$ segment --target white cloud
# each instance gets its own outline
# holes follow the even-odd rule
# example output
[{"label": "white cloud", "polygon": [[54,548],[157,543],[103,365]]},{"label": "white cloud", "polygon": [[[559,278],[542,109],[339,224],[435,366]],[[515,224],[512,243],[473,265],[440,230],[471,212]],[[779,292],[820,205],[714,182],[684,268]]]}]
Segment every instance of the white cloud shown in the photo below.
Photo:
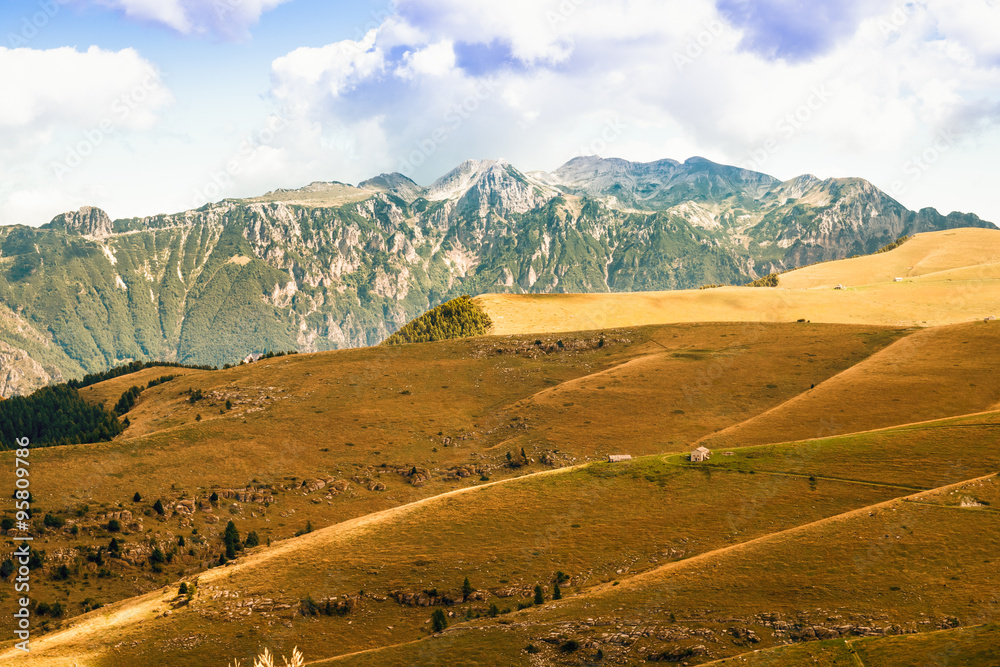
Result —
[{"label": "white cloud", "polygon": [[[552,168],[587,146],[601,146],[606,154],[636,159],[687,158],[658,151],[683,147],[719,161],[742,164],[768,146],[761,170],[787,177],[810,171],[823,176],[859,175],[889,189],[908,157],[925,149],[938,133],[961,121],[962,129],[986,129],[1000,106],[993,91],[1000,90],[1000,71],[990,59],[996,48],[997,0],[970,0],[960,12],[944,0],[916,4],[879,2],[852,16],[853,23],[824,35],[824,27],[788,38],[820,40],[822,48],[800,47],[796,59],[774,59],[746,49],[747,27],[730,24],[711,0],[610,0],[598,3],[579,0],[513,0],[507,3],[461,0],[397,0],[397,14],[348,53],[344,43],[318,49],[301,49],[273,63],[273,93],[283,104],[299,103],[319,136],[342,138],[363,120],[379,115],[381,154],[358,152],[356,161],[321,141],[303,148],[314,161],[360,177],[409,165],[416,180],[429,181],[464,158],[503,155],[525,168]],[[955,178],[944,174],[961,160],[937,165],[937,177],[907,191],[912,206],[935,203],[915,200],[938,189],[944,209],[952,206]],[[988,162],[968,134],[958,139],[953,152],[971,151],[969,165]],[[609,142],[603,139],[615,118],[623,129]],[[483,97],[471,91],[488,81],[495,91]],[[976,211],[1000,219],[1000,211],[994,206]]]},{"label": "white cloud", "polygon": [[452,72],[455,68],[456,58],[452,41],[442,41],[411,52],[407,52],[403,55],[402,62],[396,70],[396,74],[402,78],[411,79],[424,75],[431,76],[443,76]]},{"label": "white cloud", "polygon": [[0,47],[0,90],[4,90],[4,104],[0,105],[0,212],[0,222],[41,224],[72,202],[79,206],[106,197],[116,178],[112,170],[103,171],[104,178],[95,178],[95,167],[111,147],[131,135],[144,134],[155,128],[161,111],[173,98],[161,81],[158,70],[134,50],[108,51],[93,46],[84,52],[69,48],[42,50],[23,48],[13,50]]},{"label": "white cloud", "polygon": [[134,50],[108,51],[93,47],[83,52],[68,48],[46,50],[0,48],[0,90],[4,90],[4,102],[0,107],[0,131],[41,132],[64,127],[89,128],[108,120],[125,127],[147,128],[155,121],[157,110],[170,101],[170,94],[162,84],[157,69]]},{"label": "white cloud", "polygon": [[120,11],[128,18],[147,22],[158,23],[186,35],[202,35],[211,34],[228,39],[246,38],[248,29],[258,21],[262,14],[290,0],[76,0],[77,2],[94,4]]},{"label": "white cloud", "polygon": [[312,98],[339,95],[355,83],[382,71],[384,64],[384,55],[381,49],[375,47],[377,33],[373,29],[361,41],[346,40],[318,48],[302,47],[274,61],[272,67],[273,95],[282,100],[290,100],[298,96]]}]

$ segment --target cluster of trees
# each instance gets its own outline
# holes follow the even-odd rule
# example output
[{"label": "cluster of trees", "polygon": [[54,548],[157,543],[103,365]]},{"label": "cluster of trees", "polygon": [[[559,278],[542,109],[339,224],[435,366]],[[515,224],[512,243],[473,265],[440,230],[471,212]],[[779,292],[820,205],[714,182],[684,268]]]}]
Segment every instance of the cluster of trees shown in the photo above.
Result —
[{"label": "cluster of trees", "polygon": [[114,378],[135,373],[150,368],[159,367],[186,368],[200,370],[217,370],[214,366],[204,365],[200,366],[188,365],[172,362],[151,361],[147,362],[135,361],[99,373],[87,374],[80,380],[70,380],[67,384],[71,387],[79,389]]},{"label": "cluster of trees", "polygon": [[0,403],[0,449],[7,450],[15,448],[15,439],[28,437],[33,447],[92,443],[110,440],[123,431],[124,427],[116,414],[89,403],[80,397],[76,388],[63,384],[43,388],[26,397],[13,397]]},{"label": "cluster of trees", "polygon": [[252,548],[260,545],[260,540],[256,531],[250,531],[247,535],[245,540],[241,540],[239,533],[233,521],[229,520],[224,532],[223,539],[225,547],[225,553],[220,556],[220,564],[223,564],[229,560],[236,558],[238,551],[242,551],[246,548]]},{"label": "cluster of trees", "polygon": [[387,345],[445,340],[486,334],[492,325],[491,319],[469,296],[465,295],[444,303],[412,321],[386,340]]},{"label": "cluster of trees", "polygon": [[142,393],[143,388],[138,386],[134,386],[122,393],[119,400],[114,407],[114,411],[117,415],[121,416],[129,412],[134,405],[138,397]]},{"label": "cluster of trees", "polygon": [[900,237],[895,241],[877,250],[874,254],[884,253],[896,249],[904,243],[912,238],[911,236],[905,235]]},{"label": "cluster of trees", "polygon": [[744,286],[751,287],[778,287],[778,273],[771,273],[747,284]]}]

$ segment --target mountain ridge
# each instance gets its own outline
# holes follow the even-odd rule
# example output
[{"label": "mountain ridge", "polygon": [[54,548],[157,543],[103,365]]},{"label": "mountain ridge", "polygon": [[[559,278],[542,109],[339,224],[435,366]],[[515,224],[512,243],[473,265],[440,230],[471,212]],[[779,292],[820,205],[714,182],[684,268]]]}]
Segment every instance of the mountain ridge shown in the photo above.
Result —
[{"label": "mountain ridge", "polygon": [[54,379],[94,372],[138,358],[220,365],[266,349],[313,351],[376,344],[418,315],[455,296],[493,292],[612,292],[684,289],[710,283],[736,284],[813,262],[869,253],[903,235],[965,226],[992,226],[972,214],[910,211],[863,179],[820,179],[806,174],[788,181],[699,158],[642,163],[594,157],[574,158],[551,174],[522,172],[505,160],[469,160],[425,187],[400,174],[382,174],[355,185],[318,181],[297,190],[278,189],[260,197],[224,200],[183,212],[112,221],[102,210],[90,207],[60,215],[40,228],[0,227],[0,300],[17,317],[0,319],[0,341],[6,342],[5,367],[19,368],[0,392],[25,392]]}]

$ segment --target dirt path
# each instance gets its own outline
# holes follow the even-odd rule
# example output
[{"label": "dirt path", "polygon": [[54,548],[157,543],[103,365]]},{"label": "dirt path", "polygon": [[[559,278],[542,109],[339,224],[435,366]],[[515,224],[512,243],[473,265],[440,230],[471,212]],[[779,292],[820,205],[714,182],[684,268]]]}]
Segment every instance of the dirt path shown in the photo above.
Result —
[{"label": "dirt path", "polygon": [[[997,475],[993,474],[966,480],[859,508],[840,514],[811,522],[749,540],[741,543],[724,547],[645,571],[619,581],[617,585],[610,583],[600,584],[565,600],[549,602],[544,609],[550,610],[561,606],[578,604],[594,596],[644,585],[647,580],[717,557],[740,552],[773,541],[797,535],[815,528],[849,520],[861,516],[874,510],[890,507],[894,504],[905,501],[918,501],[925,497],[959,488],[967,484],[992,478]],[[423,638],[417,640],[326,658],[306,664],[330,664],[348,657],[394,647],[410,645],[431,638]],[[539,609],[530,608],[516,614],[538,613]],[[461,626],[456,626],[453,630],[461,630]]]},{"label": "dirt path", "polygon": [[[265,551],[240,558],[231,566],[214,568],[196,575],[200,584],[212,583],[245,569],[253,569],[277,558],[284,558],[301,548],[323,544],[335,537],[341,538],[359,534],[368,527],[392,520],[418,508],[449,498],[495,486],[513,483],[530,478],[569,473],[589,464],[583,463],[572,466],[542,471],[453,490],[418,500],[407,504],[354,518],[312,532],[302,536],[277,542]],[[103,631],[120,630],[125,626],[152,620],[157,612],[169,608],[169,602],[175,598],[177,581],[166,587],[138,597],[122,601],[82,616],[66,629],[31,640],[31,653],[27,657],[31,665],[57,664],[64,667],[68,664],[64,657],[48,659],[38,657],[41,653],[63,646],[84,644],[88,636],[100,637]],[[15,647],[0,653],[0,663],[17,660],[26,662],[26,655]],[[86,656],[80,656],[80,665],[88,665]]]}]

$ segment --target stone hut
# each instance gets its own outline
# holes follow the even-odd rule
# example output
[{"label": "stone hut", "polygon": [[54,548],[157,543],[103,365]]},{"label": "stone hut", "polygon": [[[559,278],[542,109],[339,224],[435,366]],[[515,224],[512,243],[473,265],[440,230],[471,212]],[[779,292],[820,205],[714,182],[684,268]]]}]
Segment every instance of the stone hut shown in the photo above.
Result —
[{"label": "stone hut", "polygon": [[703,446],[701,446],[691,452],[690,457],[690,462],[702,462],[708,460],[711,456],[711,451]]}]

